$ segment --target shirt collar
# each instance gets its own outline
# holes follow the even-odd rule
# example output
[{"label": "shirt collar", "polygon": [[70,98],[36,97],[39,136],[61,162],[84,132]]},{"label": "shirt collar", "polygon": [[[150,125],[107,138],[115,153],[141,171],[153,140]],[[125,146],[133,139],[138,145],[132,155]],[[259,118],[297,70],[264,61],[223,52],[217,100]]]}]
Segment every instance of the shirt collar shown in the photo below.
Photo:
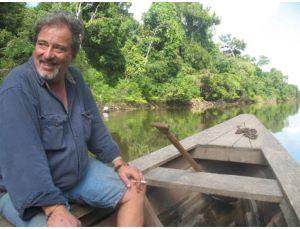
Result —
[{"label": "shirt collar", "polygon": [[70,72],[68,68],[66,75],[66,78],[70,83],[75,84],[76,84],[76,82],[74,78]]},{"label": "shirt collar", "polygon": [[30,57],[28,62],[30,66],[31,66],[34,71],[36,77],[35,77],[38,82],[41,86],[44,86],[46,83],[45,79],[42,77],[41,76],[38,72],[34,63],[34,59],[32,55],[31,57]]}]

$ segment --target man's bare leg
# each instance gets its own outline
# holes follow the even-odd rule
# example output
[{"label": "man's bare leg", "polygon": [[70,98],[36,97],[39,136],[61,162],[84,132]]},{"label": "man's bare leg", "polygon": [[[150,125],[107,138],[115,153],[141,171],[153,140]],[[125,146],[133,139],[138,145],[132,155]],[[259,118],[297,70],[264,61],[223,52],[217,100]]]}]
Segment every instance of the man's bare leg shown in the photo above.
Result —
[{"label": "man's bare leg", "polygon": [[140,191],[136,184],[132,184],[132,187],[128,188],[126,192],[121,201],[121,204],[118,211],[117,218],[117,226],[129,227],[132,226],[143,226],[144,222],[144,199],[146,188],[143,184],[141,189]]}]

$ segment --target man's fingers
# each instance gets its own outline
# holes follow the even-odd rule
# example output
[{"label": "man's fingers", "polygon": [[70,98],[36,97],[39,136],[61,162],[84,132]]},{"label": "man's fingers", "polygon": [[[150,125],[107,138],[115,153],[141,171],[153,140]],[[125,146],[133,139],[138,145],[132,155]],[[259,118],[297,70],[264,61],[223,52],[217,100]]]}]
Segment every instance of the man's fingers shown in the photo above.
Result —
[{"label": "man's fingers", "polygon": [[139,171],[138,172],[137,178],[133,180],[136,184],[137,190],[138,192],[142,191],[147,182],[145,180],[142,173]]},{"label": "man's fingers", "polygon": [[143,190],[143,186],[145,183],[143,175],[136,167],[129,166],[125,166],[119,169],[119,175],[122,180],[125,184],[127,188],[130,188],[132,185],[133,182],[135,187],[136,186],[138,192],[142,190]]},{"label": "man's fingers", "polygon": [[142,178],[140,171],[136,168],[134,167],[132,167],[132,176],[136,181],[140,182]]},{"label": "man's fingers", "polygon": [[122,175],[124,174],[120,174],[120,177],[128,189],[129,187],[130,189],[131,185],[129,178],[125,175],[127,174]]}]

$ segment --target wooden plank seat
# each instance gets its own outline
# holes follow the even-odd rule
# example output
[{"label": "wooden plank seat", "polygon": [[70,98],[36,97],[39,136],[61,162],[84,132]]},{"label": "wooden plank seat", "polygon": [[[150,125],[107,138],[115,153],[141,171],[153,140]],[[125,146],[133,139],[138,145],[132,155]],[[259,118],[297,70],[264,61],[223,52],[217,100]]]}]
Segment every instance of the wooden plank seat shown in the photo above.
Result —
[{"label": "wooden plank seat", "polygon": [[224,161],[233,162],[246,163],[251,164],[266,165],[266,160],[264,159],[262,151],[258,149],[244,148],[227,147],[214,145],[201,145],[203,146],[198,146],[194,149],[192,150],[191,155],[196,159],[202,159],[213,160]]},{"label": "wooden plank seat", "polygon": [[5,219],[1,216],[0,217],[0,227],[10,227],[13,225],[11,224]]},{"label": "wooden plank seat", "polygon": [[[75,204],[71,204],[71,213],[81,221],[83,227],[84,226],[90,226],[99,221],[107,217],[112,214],[113,210],[111,209],[105,209],[95,208],[87,206]],[[5,219],[4,218],[0,216],[0,227],[12,227],[13,225]]]},{"label": "wooden plank seat", "polygon": [[233,175],[229,175],[210,173],[203,172],[197,173],[185,170],[159,167],[150,171],[144,175],[149,185],[168,188],[184,188],[185,190],[196,191],[203,193],[210,194],[220,195],[238,198],[249,199],[278,203],[283,199],[283,195],[276,180],[250,177]]}]

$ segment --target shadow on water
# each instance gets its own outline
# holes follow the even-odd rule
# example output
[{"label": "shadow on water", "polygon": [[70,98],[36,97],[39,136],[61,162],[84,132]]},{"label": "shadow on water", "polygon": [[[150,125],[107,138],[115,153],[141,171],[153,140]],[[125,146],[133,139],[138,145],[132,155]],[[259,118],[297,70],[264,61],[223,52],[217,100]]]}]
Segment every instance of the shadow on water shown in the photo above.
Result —
[{"label": "shadow on water", "polygon": [[104,118],[105,123],[112,134],[113,137],[119,145],[122,151],[124,159],[128,161],[132,160],[142,155],[144,155],[170,144],[168,140],[163,136],[154,128],[150,124],[153,122],[164,122],[171,126],[171,131],[176,135],[178,139],[182,139],[203,130],[227,120],[240,114],[247,113],[253,114],[269,129],[274,133],[281,131],[284,127],[288,126],[287,118],[292,115],[297,114],[299,106],[298,102],[273,105],[253,105],[241,107],[233,107],[225,109],[210,109],[200,112],[194,112],[186,109],[170,110],[162,110],[150,111],[144,110],[140,111],[120,112],[111,112],[108,117]]}]

